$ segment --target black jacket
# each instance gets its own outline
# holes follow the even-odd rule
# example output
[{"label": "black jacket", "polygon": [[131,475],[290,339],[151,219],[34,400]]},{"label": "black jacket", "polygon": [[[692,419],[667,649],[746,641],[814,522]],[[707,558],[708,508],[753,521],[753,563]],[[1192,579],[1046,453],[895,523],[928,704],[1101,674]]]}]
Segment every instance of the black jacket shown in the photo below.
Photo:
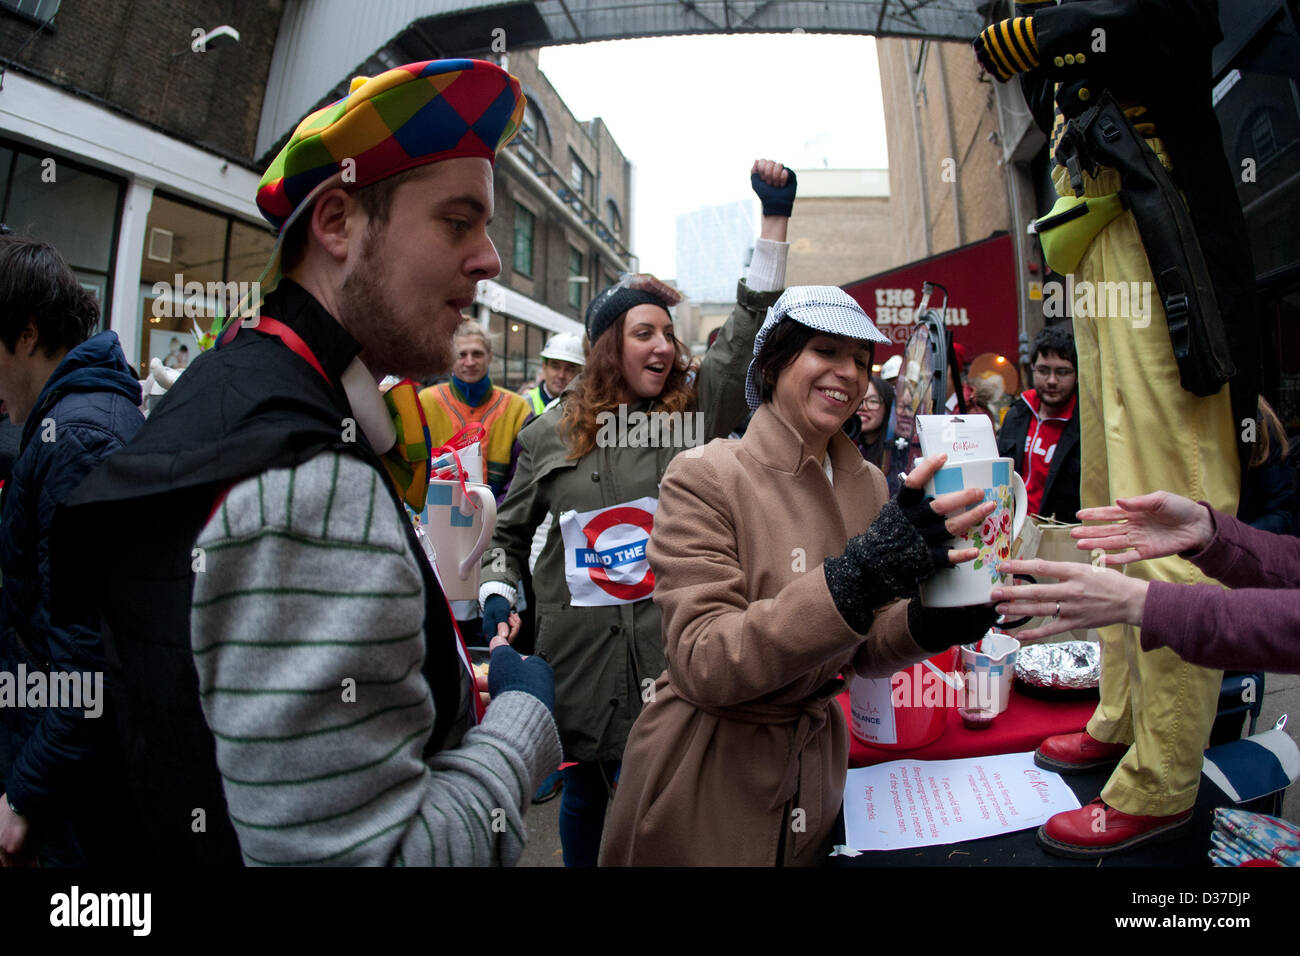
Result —
[{"label": "black jacket", "polygon": [[[1270,448],[1266,460],[1259,465],[1247,469],[1237,514],[1238,519],[1257,529],[1283,535],[1297,535],[1297,499],[1296,474],[1284,459],[1281,450],[1282,435],[1274,431],[1270,436]],[[1258,423],[1261,429],[1269,426],[1262,420]]]},{"label": "black jacket", "polygon": [[[242,328],[230,342],[197,358],[153,413],[135,440],[91,475],[56,519],[56,540],[81,541],[80,551],[64,551],[83,579],[97,586],[63,596],[70,606],[79,599],[96,602],[104,608],[106,646],[120,729],[130,761],[134,798],[144,817],[140,859],[162,865],[239,865],[241,857],[233,828],[229,823],[212,739],[201,709],[190,641],[190,608],[196,560],[192,548],[221,494],[236,482],[269,469],[299,465],[327,449],[355,455],[380,471],[417,556],[422,550],[380,461],[361,433],[345,442],[341,423],[353,415],[339,379],[361,347],[304,289],[285,279],[267,301],[262,314],[279,319],[299,335],[321,364],[330,382],[276,338]],[[426,596],[424,673],[434,694],[438,718],[425,753],[440,749],[461,706],[461,669],[456,656],[454,630],[441,589],[426,561],[420,560]]]},{"label": "black jacket", "polygon": [[[1051,461],[1039,511],[1041,515],[1066,522],[1077,522],[1076,514],[1080,507],[1080,431],[1078,405],[1076,400],[1074,412],[1061,435]],[[1013,459],[1014,467],[1026,479],[1029,471],[1023,468],[1025,457],[1025,442],[1035,415],[1023,396],[1008,408],[997,438],[999,455]]]}]

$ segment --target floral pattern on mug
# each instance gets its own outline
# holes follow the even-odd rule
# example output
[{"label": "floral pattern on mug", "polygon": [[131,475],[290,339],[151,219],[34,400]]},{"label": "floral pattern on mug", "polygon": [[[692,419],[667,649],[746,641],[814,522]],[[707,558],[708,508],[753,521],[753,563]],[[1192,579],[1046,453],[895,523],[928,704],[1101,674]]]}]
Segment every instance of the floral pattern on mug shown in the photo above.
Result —
[{"label": "floral pattern on mug", "polygon": [[971,566],[976,569],[985,568],[993,581],[1001,584],[1004,576],[997,571],[997,562],[1009,558],[1011,545],[1012,511],[1012,490],[1010,484],[984,490],[984,501],[996,501],[997,507],[979,527],[970,529],[965,536],[972,546],[980,551]]}]

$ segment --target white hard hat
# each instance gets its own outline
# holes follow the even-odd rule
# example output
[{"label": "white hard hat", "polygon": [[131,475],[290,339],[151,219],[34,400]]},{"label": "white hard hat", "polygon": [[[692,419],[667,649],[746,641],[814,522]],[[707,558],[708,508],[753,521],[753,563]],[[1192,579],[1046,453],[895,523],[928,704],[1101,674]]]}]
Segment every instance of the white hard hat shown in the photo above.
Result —
[{"label": "white hard hat", "polygon": [[895,355],[886,360],[881,368],[880,375],[884,380],[889,381],[896,379],[900,371],[902,363],[902,359],[901,355]]},{"label": "white hard hat", "polygon": [[541,359],[549,359],[567,362],[583,367],[585,363],[581,338],[573,333],[558,333],[551,336],[545,344],[540,354]]}]

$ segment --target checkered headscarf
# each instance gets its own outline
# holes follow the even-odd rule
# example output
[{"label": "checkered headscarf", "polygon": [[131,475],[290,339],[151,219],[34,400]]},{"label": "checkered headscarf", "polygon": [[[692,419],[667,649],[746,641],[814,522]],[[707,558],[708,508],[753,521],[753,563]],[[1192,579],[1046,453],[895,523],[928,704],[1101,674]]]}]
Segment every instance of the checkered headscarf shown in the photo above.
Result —
[{"label": "checkered headscarf", "polygon": [[754,341],[754,360],[750,364],[746,378],[746,399],[750,409],[756,409],[761,403],[761,391],[756,362],[770,333],[782,321],[788,318],[820,332],[866,341],[886,343],[890,340],[879,331],[859,303],[837,286],[798,286],[787,289],[770,309]]}]

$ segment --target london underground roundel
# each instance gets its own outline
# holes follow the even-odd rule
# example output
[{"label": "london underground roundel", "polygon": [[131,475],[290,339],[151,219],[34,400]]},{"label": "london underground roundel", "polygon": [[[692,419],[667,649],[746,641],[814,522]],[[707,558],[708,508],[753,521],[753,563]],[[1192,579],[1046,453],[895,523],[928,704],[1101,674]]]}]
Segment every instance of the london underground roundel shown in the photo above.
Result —
[{"label": "london underground roundel", "polygon": [[654,576],[648,563],[647,548],[657,505],[657,498],[645,497],[628,502],[588,512],[565,512],[560,515],[560,527],[564,545],[566,577],[573,606],[607,606],[634,602],[650,597],[654,586]]}]

